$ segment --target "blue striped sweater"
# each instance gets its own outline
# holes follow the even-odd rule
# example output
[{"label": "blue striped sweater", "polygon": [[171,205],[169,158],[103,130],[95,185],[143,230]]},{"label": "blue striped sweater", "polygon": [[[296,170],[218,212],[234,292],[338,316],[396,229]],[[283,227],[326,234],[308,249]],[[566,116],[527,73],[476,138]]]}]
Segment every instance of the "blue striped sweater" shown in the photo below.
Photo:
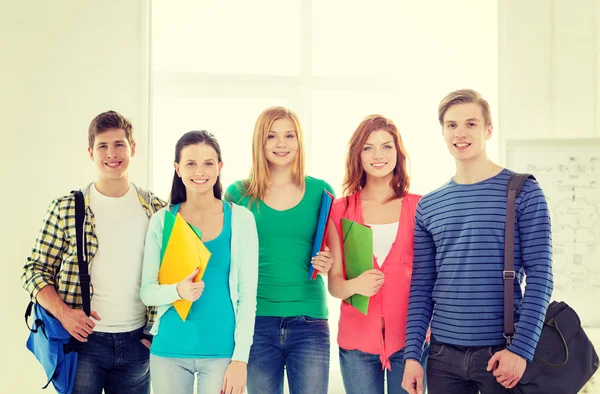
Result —
[{"label": "blue striped sweater", "polygon": [[[407,321],[407,335],[404,359],[420,360],[422,347],[429,325],[436,340],[446,344],[470,347],[490,346],[503,344],[503,303],[504,235],[506,211],[507,185],[512,172],[505,169],[496,176],[474,184],[457,184],[453,180],[423,197],[418,204],[415,223],[414,260]],[[514,286],[514,298],[516,333],[509,350],[531,361],[537,344],[553,287],[551,262],[552,254],[550,217],[545,197],[537,182],[528,178],[516,200],[515,249],[515,269],[517,276]],[[526,288],[523,296],[520,285],[526,274]]]}]

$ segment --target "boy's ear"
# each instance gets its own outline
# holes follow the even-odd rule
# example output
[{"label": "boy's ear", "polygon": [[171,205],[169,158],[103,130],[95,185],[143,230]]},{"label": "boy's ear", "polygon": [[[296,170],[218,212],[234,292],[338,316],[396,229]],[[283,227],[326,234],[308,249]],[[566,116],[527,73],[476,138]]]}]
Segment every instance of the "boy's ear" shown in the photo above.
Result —
[{"label": "boy's ear", "polygon": [[134,141],[131,145],[131,157],[134,157],[135,156],[136,148],[136,144]]},{"label": "boy's ear", "polygon": [[94,161],[93,150],[92,148],[88,147],[88,153],[91,160]]},{"label": "boy's ear", "polygon": [[486,139],[490,139],[493,133],[493,125],[491,124],[487,127],[486,134]]}]

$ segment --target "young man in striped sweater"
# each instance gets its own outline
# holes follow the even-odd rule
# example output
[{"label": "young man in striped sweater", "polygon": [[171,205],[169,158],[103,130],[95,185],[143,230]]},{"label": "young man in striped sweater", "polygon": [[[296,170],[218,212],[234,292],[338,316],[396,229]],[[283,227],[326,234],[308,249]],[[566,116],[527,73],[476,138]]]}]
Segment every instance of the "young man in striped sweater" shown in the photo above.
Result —
[{"label": "young man in striped sweater", "polygon": [[[412,394],[422,393],[424,371],[419,363],[423,344],[429,326],[432,335],[427,368],[427,385],[431,394],[506,393],[519,382],[528,363],[532,361],[553,287],[551,263],[551,236],[550,219],[545,197],[537,182],[528,179],[516,199],[515,262],[516,279],[514,289],[516,333],[509,345],[503,334],[503,304],[504,238],[507,185],[512,172],[493,163],[486,155],[486,142],[493,132],[489,104],[474,90],[458,90],[449,94],[441,101],[438,113],[444,139],[456,163],[456,174],[450,181],[421,199],[416,212],[414,262],[408,311],[405,356],[406,365],[402,387]],[[527,278],[525,292],[520,292],[524,274]]]}]

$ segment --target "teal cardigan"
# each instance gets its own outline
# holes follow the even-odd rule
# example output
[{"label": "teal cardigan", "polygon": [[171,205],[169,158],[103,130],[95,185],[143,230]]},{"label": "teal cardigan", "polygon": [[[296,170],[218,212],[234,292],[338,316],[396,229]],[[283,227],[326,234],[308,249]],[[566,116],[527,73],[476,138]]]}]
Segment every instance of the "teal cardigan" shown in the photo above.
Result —
[{"label": "teal cardigan", "polygon": [[[253,339],[256,308],[256,296],[258,276],[258,239],[254,215],[244,207],[232,204],[232,216],[231,263],[229,280],[230,296],[235,314],[235,331],[234,335],[235,345],[232,360],[247,362]],[[143,264],[142,280],[140,294],[142,300],[146,306],[158,306],[158,316],[150,332],[153,336],[158,333],[161,317],[172,305],[174,301],[180,299],[175,284],[169,285],[162,285],[158,283],[158,275],[159,271],[165,213],[168,208],[162,208],[151,219],[146,237]]]}]

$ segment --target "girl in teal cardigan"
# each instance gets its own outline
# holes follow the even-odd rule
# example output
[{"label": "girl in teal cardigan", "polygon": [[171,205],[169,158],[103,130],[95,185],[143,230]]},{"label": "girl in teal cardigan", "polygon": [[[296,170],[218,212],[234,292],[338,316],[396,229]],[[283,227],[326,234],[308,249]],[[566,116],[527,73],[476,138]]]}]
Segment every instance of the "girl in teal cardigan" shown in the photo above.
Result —
[{"label": "girl in teal cardigan", "polygon": [[[158,317],[150,333],[155,335],[151,348],[150,366],[153,390],[156,394],[169,393],[193,393],[196,372],[198,376],[198,392],[238,394],[246,388],[246,368],[253,336],[256,304],[258,241],[254,216],[246,209],[223,201],[220,175],[222,164],[220,148],[214,136],[205,131],[193,131],[185,134],[176,145],[174,181],[171,192],[170,206],[156,213],[150,223],[146,240],[141,291],[142,301],[147,305],[158,306]],[[179,213],[188,224],[202,235],[201,240],[212,254],[201,282],[192,282],[199,270],[192,271],[187,278],[174,285],[158,284],[165,213],[168,208],[172,214]],[[194,302],[184,322],[171,305],[178,299],[184,299]]]}]

